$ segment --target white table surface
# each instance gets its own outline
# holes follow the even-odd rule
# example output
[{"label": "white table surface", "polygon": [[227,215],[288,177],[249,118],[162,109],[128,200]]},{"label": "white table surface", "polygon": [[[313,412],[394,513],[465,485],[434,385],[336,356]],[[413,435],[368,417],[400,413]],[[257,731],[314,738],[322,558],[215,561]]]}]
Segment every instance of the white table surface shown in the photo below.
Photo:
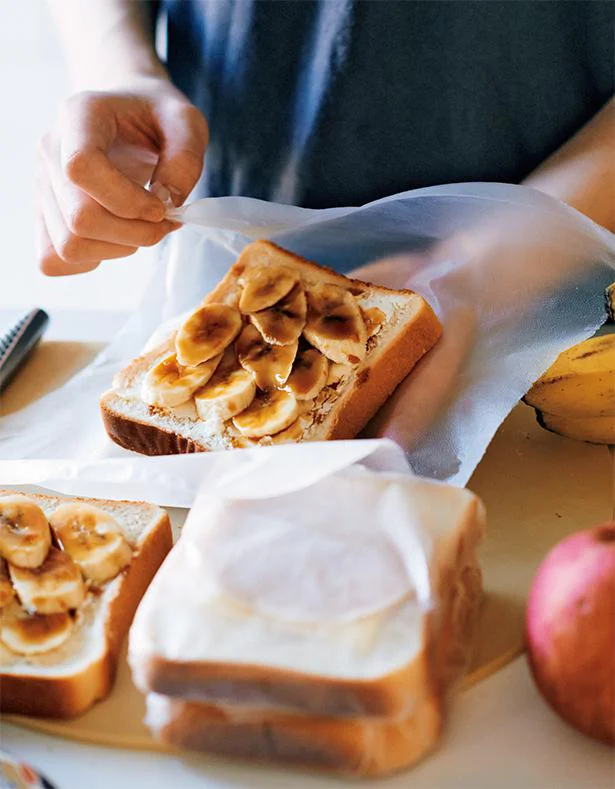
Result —
[{"label": "white table surface", "polygon": [[[533,684],[523,656],[495,675],[459,696],[452,707],[449,723],[439,749],[429,758],[408,773],[375,784],[393,789],[613,789],[615,785],[615,764],[614,751],[579,734],[559,720],[541,699]],[[236,765],[188,756],[184,758],[85,745],[41,734],[2,722],[0,730],[0,747],[14,753],[40,769],[62,789],[232,789],[301,789],[350,785],[344,782],[268,769]],[[121,324],[122,314],[72,311],[52,311],[48,339],[101,341],[107,339]],[[0,310],[0,328],[17,315],[15,311]]]}]

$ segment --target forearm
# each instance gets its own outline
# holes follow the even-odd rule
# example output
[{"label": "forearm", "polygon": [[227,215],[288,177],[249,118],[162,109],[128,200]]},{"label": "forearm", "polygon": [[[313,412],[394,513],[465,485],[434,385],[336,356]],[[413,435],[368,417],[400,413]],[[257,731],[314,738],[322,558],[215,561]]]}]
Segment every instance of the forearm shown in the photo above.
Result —
[{"label": "forearm", "polygon": [[166,72],[156,54],[147,2],[134,0],[46,0],[56,23],[66,56],[73,85],[76,90],[110,90],[128,87],[143,79],[154,77],[167,78]]},{"label": "forearm", "polygon": [[582,129],[526,179],[525,184],[560,199],[615,233],[615,99],[611,99],[599,113]]}]

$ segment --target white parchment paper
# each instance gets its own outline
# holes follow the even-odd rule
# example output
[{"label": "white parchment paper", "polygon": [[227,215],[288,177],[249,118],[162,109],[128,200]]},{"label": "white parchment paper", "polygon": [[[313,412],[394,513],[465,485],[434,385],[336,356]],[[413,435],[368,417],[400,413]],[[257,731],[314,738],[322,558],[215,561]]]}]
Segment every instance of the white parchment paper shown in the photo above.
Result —
[{"label": "white parchment paper", "polygon": [[[170,238],[146,288],[141,306],[103,353],[65,386],[19,413],[0,419],[0,482],[48,484],[69,492],[84,492],[78,477],[87,475],[87,495],[142,497],[168,505],[192,501],[196,482],[210,462],[204,457],[137,458],[112,444],[103,431],[98,409],[99,395],[110,386],[113,374],[137,355],[160,326],[195,307],[222,276],[247,242],[265,236],[297,253],[346,273],[380,258],[392,258],[376,273],[382,284],[411,287],[430,301],[444,325],[443,339],[399,389],[371,428],[372,434],[390,437],[406,451],[411,468],[418,474],[465,485],[498,427],[517,401],[563,349],[591,335],[605,319],[603,290],[615,277],[615,237],[570,208],[529,188],[496,184],[469,184],[437,187],[400,194],[360,207],[318,211],[235,197],[202,200],[174,212],[187,226]],[[293,462],[304,456],[319,465],[325,448],[298,447]],[[229,463],[240,463],[243,451],[230,453]],[[403,253],[404,266],[394,257]],[[376,274],[368,266],[366,278]]]}]

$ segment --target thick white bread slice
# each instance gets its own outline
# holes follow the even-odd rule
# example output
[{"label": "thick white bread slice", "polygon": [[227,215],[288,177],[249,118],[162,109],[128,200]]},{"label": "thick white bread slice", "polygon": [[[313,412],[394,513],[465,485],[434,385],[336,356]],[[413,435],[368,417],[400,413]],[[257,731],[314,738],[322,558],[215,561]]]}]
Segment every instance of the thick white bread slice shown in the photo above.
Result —
[{"label": "thick white bread slice", "polygon": [[[296,441],[346,439],[355,437],[424,355],[434,346],[441,334],[440,323],[428,303],[420,295],[408,290],[393,290],[348,278],[291,254],[268,242],[261,241],[251,245],[250,260],[262,265],[281,263],[299,270],[307,287],[312,283],[327,282],[350,288],[363,310],[377,306],[386,316],[379,332],[368,340],[366,359],[347,371],[342,379],[325,387],[302,416],[300,430],[284,440]],[[206,451],[245,446],[246,442],[230,423],[198,420],[193,404],[173,409],[145,405],[141,397],[141,383],[148,369],[173,350],[173,334],[167,341],[133,362],[116,376],[113,389],[101,396],[101,410],[106,430],[115,442],[126,448],[150,455]],[[243,254],[204,303],[237,303],[240,291],[239,278],[245,270],[246,263]],[[261,443],[271,443],[271,438],[265,438]]]},{"label": "thick white bread slice", "polygon": [[433,749],[439,740],[445,717],[444,686],[451,687],[463,672],[476,627],[481,588],[474,572],[464,572],[452,589],[452,598],[446,607],[447,613],[431,656],[442,680],[441,690],[427,689],[426,695],[418,700],[402,719],[344,718],[327,717],[320,714],[307,716],[281,712],[268,712],[231,706],[223,707],[184,701],[151,693],[147,696],[147,723],[155,737],[172,746],[224,756],[276,763],[289,767],[347,774],[356,777],[374,777],[389,774],[413,765]]},{"label": "thick white bread slice", "polygon": [[[0,711],[7,713],[52,717],[71,717],[81,713],[108,694],[113,684],[120,647],[128,631],[135,610],[147,587],[172,545],[172,536],[169,518],[163,509],[147,503],[88,499],[27,493],[49,517],[56,507],[67,501],[81,501],[90,503],[112,515],[117,521],[133,549],[131,564],[103,588],[100,594],[94,595],[90,593],[69,639],[56,649],[39,655],[17,655],[0,642]],[[0,497],[16,491],[0,490]]]},{"label": "thick white bread slice", "polygon": [[[259,511],[257,502],[242,502],[244,509],[236,513],[233,502],[219,503],[217,513],[194,517],[190,528],[166,561],[139,607],[130,635],[129,658],[136,684],[143,690],[188,700],[263,709],[282,709],[338,716],[405,717],[418,700],[430,694],[440,699],[456,671],[439,656],[454,654],[453,664],[467,665],[472,640],[461,635],[474,619],[481,593],[481,576],[474,551],[483,531],[484,516],[481,502],[469,491],[440,483],[406,476],[383,481],[380,476],[342,472],[315,487],[276,498],[275,509]],[[214,578],[208,562],[206,541],[200,550],[193,538],[205,528],[252,517],[247,507],[254,507],[253,528],[269,529],[271,521],[294,524],[298,512],[318,511],[320,522],[343,523],[360,537],[375,521],[377,509],[393,484],[419,525],[426,547],[433,608],[426,610],[411,595],[370,615],[344,621],[323,619],[319,622],[292,621],[259,610],[257,605],[229,596]],[[320,572],[304,564],[296,569],[295,580],[283,590],[291,603]],[[282,564],[274,559],[263,559],[269,586],[275,584]],[[470,606],[455,604],[460,586],[468,586]],[[406,563],[420,567],[420,558],[402,545]],[[372,586],[377,580],[367,562],[361,569]],[[344,595],[351,584],[341,577],[340,594]]]},{"label": "thick white bread slice", "polygon": [[250,712],[221,708],[148,694],[146,723],[156,738],[172,746],[226,757],[278,764],[286,767],[345,774],[354,777],[379,777],[410,767],[430,752],[437,745],[443,726],[443,706],[435,696],[428,696],[418,702],[411,715],[400,721],[369,719],[341,719],[332,717]]}]

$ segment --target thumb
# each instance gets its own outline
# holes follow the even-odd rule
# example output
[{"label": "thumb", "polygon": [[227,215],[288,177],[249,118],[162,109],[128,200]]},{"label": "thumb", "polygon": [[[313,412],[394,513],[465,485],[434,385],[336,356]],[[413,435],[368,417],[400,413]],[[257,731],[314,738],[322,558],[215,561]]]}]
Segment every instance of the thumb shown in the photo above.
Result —
[{"label": "thumb", "polygon": [[208,127],[205,118],[197,108],[186,102],[172,101],[159,110],[157,120],[159,127],[161,145],[159,159],[151,180],[167,188],[176,207],[182,204],[196,184],[203,170],[203,161],[208,141]]}]

